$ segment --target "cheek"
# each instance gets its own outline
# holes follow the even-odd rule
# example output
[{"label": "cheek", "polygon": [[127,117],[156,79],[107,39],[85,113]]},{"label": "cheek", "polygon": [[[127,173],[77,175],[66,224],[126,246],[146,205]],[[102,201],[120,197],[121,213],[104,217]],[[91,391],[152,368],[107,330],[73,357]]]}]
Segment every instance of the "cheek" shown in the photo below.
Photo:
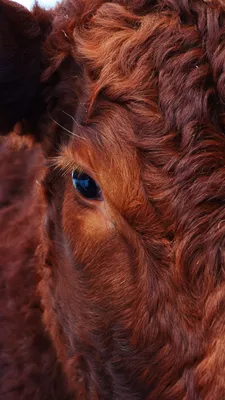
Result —
[{"label": "cheek", "polygon": [[66,346],[72,349],[76,349],[76,343],[80,341],[89,340],[89,333],[97,329],[101,333],[106,323],[106,314],[109,321],[114,321],[120,315],[125,324],[129,324],[127,316],[127,309],[130,314],[135,307],[135,302],[138,297],[136,281],[136,264],[135,249],[131,242],[117,230],[109,217],[110,213],[101,205],[92,208],[86,207],[78,201],[72,188],[67,188],[64,195],[61,224],[57,231],[59,235],[54,243],[54,252],[57,256],[52,268],[54,278],[53,285],[53,299],[51,304],[54,304],[55,318],[65,338]]},{"label": "cheek", "polygon": [[98,207],[88,208],[76,201],[73,191],[68,190],[65,195],[62,213],[62,217],[63,230],[65,238],[68,257],[69,262],[64,265],[63,274],[59,274],[63,279],[67,278],[70,286],[76,289],[77,295],[83,297],[83,293],[80,287],[85,288],[85,293],[98,303],[108,301],[109,297],[116,298],[121,296],[120,290],[124,290],[127,286],[132,285],[132,269],[131,267],[134,262],[133,251],[132,247],[115,228],[115,226],[110,219],[109,214],[101,205]]},{"label": "cheek", "polygon": [[104,202],[96,202],[90,207],[77,198],[73,188],[69,187],[65,194],[62,212],[62,224],[64,233],[72,251],[77,261],[81,262],[85,262],[85,256],[91,255],[98,246],[98,244],[103,242],[115,232],[114,224],[111,222],[109,211],[108,212]]}]

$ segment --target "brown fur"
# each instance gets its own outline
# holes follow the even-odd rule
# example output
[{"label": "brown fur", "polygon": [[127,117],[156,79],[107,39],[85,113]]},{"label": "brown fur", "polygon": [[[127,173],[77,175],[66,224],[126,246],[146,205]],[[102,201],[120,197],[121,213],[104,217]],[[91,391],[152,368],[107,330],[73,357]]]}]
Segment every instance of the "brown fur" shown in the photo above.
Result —
[{"label": "brown fur", "polygon": [[[2,101],[9,111],[8,126],[18,120],[21,148],[10,149],[15,138],[3,142],[1,160],[2,198],[1,202],[2,286],[1,307],[6,334],[0,334],[3,365],[1,392],[2,398],[18,399],[18,389],[12,396],[15,380],[25,385],[22,399],[30,399],[28,391],[38,399],[51,398],[48,390],[57,383],[52,398],[67,398],[58,364],[51,370],[55,356],[42,322],[47,329],[65,374],[72,398],[102,399],[223,400],[225,391],[225,360],[223,354],[225,327],[224,301],[225,297],[224,221],[225,171],[224,101],[225,9],[221,1],[186,0],[134,1],[122,0],[109,3],[102,1],[68,0],[47,13],[35,6],[30,18],[32,35],[27,34],[25,46],[32,51],[33,31],[38,28],[41,59],[36,71],[41,77],[40,87],[30,86],[24,97],[35,99],[28,107],[20,110],[20,119],[14,115],[17,93],[8,75],[7,84],[14,102]],[[73,187],[71,173],[74,168],[80,168],[93,177],[103,190],[103,202],[87,201]],[[27,145],[23,135],[28,133],[41,144]],[[25,71],[23,78],[29,82],[23,59],[19,58],[20,68]],[[5,123],[0,114],[1,130],[5,133]],[[10,32],[0,28],[6,40]],[[43,306],[43,319],[39,303],[39,295]],[[24,344],[25,334],[31,339]],[[43,346],[43,354],[36,349]],[[33,369],[38,379],[33,380]],[[26,291],[22,291],[24,278]]]}]

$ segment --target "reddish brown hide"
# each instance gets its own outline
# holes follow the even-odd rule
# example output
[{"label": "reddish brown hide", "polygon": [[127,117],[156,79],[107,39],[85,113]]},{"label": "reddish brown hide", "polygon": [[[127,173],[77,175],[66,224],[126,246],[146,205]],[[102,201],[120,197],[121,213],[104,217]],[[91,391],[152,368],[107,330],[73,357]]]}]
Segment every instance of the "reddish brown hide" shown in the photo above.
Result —
[{"label": "reddish brown hide", "polygon": [[[225,108],[225,7],[222,1],[184,0],[119,0],[108,3],[103,1],[67,0],[48,12],[36,7],[30,13],[14,3],[0,0],[0,65],[0,130],[5,136],[1,143],[0,240],[1,295],[0,300],[0,400],[94,399],[143,400],[223,400],[225,396],[225,310],[225,258],[224,253],[225,223]],[[84,171],[100,186],[103,197],[99,200],[87,199],[74,187],[71,176],[73,170]]]}]

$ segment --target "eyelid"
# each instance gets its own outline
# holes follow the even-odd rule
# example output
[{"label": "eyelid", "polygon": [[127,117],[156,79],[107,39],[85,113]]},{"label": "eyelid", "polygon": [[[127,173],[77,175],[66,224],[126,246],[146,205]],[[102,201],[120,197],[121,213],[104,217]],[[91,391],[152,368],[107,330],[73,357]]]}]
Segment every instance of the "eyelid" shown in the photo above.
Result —
[{"label": "eyelid", "polygon": [[61,175],[65,177],[67,175],[71,173],[71,171],[78,171],[81,173],[85,173],[88,175],[100,186],[98,177],[100,175],[96,173],[94,169],[90,163],[85,164],[87,163],[83,162],[83,159],[77,154],[79,153],[73,154],[69,154],[71,153],[67,151],[66,156],[62,149],[62,154],[61,154],[56,157],[52,157],[51,160],[51,165],[61,171]]},{"label": "eyelid", "polygon": [[59,155],[55,157],[51,157],[49,165],[58,169],[61,170],[63,175],[67,175],[71,170],[73,171],[75,170],[81,172],[85,172],[86,168],[82,166],[82,163],[76,162],[72,157],[70,158],[66,157],[63,155]]},{"label": "eyelid", "polygon": [[86,173],[85,169],[80,165],[75,165],[73,169],[72,170],[72,175],[74,171],[78,172],[79,174]]}]

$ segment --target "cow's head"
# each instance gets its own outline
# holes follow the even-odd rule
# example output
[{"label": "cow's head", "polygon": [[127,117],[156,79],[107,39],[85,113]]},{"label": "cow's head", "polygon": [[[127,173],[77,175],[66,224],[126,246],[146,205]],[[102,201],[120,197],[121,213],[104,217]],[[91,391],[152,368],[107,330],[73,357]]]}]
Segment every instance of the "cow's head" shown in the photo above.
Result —
[{"label": "cow's head", "polygon": [[[41,283],[40,289],[45,307],[45,320],[72,383],[76,385],[75,367],[79,364],[90,398],[144,399],[149,393],[155,398],[171,399],[182,398],[187,391],[192,397],[194,369],[190,367],[192,360],[198,361],[202,356],[202,338],[199,327],[204,297],[212,284],[208,275],[213,268],[206,263],[211,242],[203,235],[212,228],[207,217],[213,210],[213,203],[206,202],[215,192],[210,180],[224,162],[225,141],[221,131],[223,124],[222,102],[224,90],[212,80],[218,80],[222,66],[216,58],[222,13],[203,2],[194,2],[192,10],[188,1],[162,1],[160,5],[125,1],[112,3],[76,1],[60,5],[54,10],[44,12],[36,7],[31,13],[16,4],[1,0],[0,87],[0,117],[2,134],[12,129],[16,122],[22,134],[28,133],[41,143],[47,162],[46,175],[43,182],[45,207],[43,222]],[[220,182],[221,197],[222,174],[214,179]],[[204,250],[198,247],[204,238]],[[201,212],[205,212],[206,218],[201,220]],[[200,299],[197,307],[195,302],[197,295]],[[210,32],[210,25],[218,28]],[[218,282],[222,275],[218,271]]]}]

